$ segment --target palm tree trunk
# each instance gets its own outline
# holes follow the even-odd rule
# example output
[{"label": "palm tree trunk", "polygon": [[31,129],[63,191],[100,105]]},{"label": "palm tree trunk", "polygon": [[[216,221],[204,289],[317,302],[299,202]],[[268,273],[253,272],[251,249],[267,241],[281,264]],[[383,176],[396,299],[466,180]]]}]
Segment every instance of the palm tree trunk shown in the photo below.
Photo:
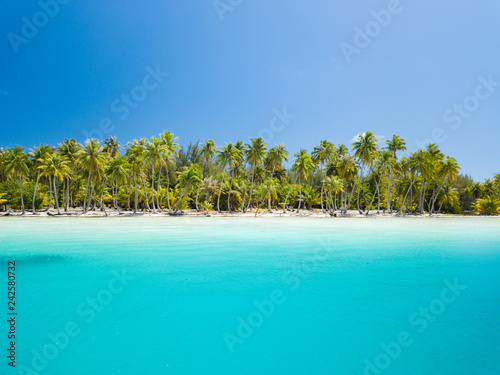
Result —
[{"label": "palm tree trunk", "polygon": [[36,204],[35,206],[36,197],[38,182],[39,182],[40,170],[38,170],[37,175],[34,192],[32,202],[32,212],[35,213],[36,211]]},{"label": "palm tree trunk", "polygon": [[178,212],[178,209],[181,202],[183,196],[187,188],[187,185],[181,192],[180,196],[175,209],[175,212]]},{"label": "palm tree trunk", "polygon": [[22,210],[22,213],[24,216],[25,212],[24,202],[23,193],[23,179],[21,174],[20,176],[20,194]]},{"label": "palm tree trunk", "polygon": [[231,177],[230,181],[230,185],[229,188],[227,201],[228,207],[228,212],[232,211],[231,210],[230,207],[230,196],[232,187],[233,179],[233,175],[231,171],[230,173],[230,177]]},{"label": "palm tree trunk", "polygon": [[48,209],[50,210],[52,206],[52,190],[53,192],[52,183],[52,179],[50,175],[49,178],[49,194],[50,192],[49,199],[49,205]]},{"label": "palm tree trunk", "polygon": [[60,215],[60,211],[58,199],[58,190],[56,184],[56,178],[55,175],[53,181],[54,191],[54,195],[55,205],[57,210],[57,214]]},{"label": "palm tree trunk", "polygon": [[85,189],[84,203],[83,208],[85,214],[87,211],[87,193],[90,186],[90,180],[91,174],[89,171],[89,174],[86,187],[85,188]]},{"label": "palm tree trunk", "polygon": [[391,168],[389,175],[388,187],[387,194],[387,204],[386,202],[388,212],[391,213],[392,209],[391,206],[391,191],[392,177],[393,171]]},{"label": "palm tree trunk", "polygon": [[160,192],[161,176],[162,164],[160,160],[159,171],[159,172],[157,184],[157,195],[156,193],[157,204],[158,210],[163,211],[163,208],[161,207],[159,198]]},{"label": "palm tree trunk", "polygon": [[105,189],[107,182],[107,178],[105,178],[105,181],[104,181],[102,190],[100,199],[100,203],[101,209],[105,214],[107,216],[108,216],[104,205],[103,199],[105,191]]},{"label": "palm tree trunk", "polygon": [[357,208],[360,214],[362,214],[362,212],[360,208],[360,191],[362,183],[362,172],[363,168],[360,169],[359,178],[359,182],[357,194]]},{"label": "palm tree trunk", "polygon": [[218,211],[220,214],[220,199],[222,188],[224,181],[224,174],[223,172],[222,179],[222,180],[220,184],[220,187],[218,195],[217,206]]},{"label": "palm tree trunk", "polygon": [[302,199],[301,191],[301,180],[299,177],[299,185],[298,183],[299,187],[299,201],[297,213],[299,213],[301,205],[301,197]]},{"label": "palm tree trunk", "polygon": [[152,168],[151,191],[152,203],[153,213],[156,213],[155,197],[154,190],[155,176],[154,169],[154,165],[152,162]]},{"label": "palm tree trunk", "polygon": [[[357,175],[351,192],[350,197],[345,207],[344,214],[347,214],[348,209],[351,203],[354,194],[355,188],[356,190],[356,185],[358,181],[359,176]],[[361,186],[361,182],[360,180],[360,184]],[[359,192],[359,189],[358,190]],[[347,196],[347,193],[346,194]]]},{"label": "palm tree trunk", "polygon": [[248,205],[247,207],[247,211],[249,208],[251,203],[253,190],[254,184],[255,167],[254,165],[252,173],[252,180],[250,192]]},{"label": "palm tree trunk", "polygon": [[286,210],[286,206],[288,199],[288,198],[293,188],[293,187],[297,181],[298,177],[298,175],[297,175],[293,184],[291,185],[286,197],[283,208],[283,212],[284,214]]},{"label": "palm tree trunk", "polygon": [[147,209],[149,212],[150,208],[149,202],[148,191],[145,182],[144,176],[141,172],[141,178],[143,185],[145,193],[145,196]]},{"label": "palm tree trunk", "polygon": [[137,178],[135,170],[134,172],[134,176],[135,192],[134,209],[134,213],[137,213],[138,205],[138,193]]},{"label": "palm tree trunk", "polygon": [[[199,194],[201,187],[201,182],[198,186],[195,202],[195,207],[197,211],[199,211],[198,204]],[[205,166],[203,162],[201,174],[201,178],[203,178],[204,166]]]},{"label": "palm tree trunk", "polygon": [[171,211],[171,207],[170,203],[169,192],[170,188],[169,190],[170,183],[168,182],[170,181],[169,177],[168,162],[168,158],[166,161],[166,168],[167,186],[167,200],[168,210]]},{"label": "palm tree trunk", "polygon": [[432,200],[432,205],[429,215],[430,217],[434,212],[435,203],[440,192],[448,175],[446,175],[443,179],[438,189],[435,194],[434,198],[430,200]]}]

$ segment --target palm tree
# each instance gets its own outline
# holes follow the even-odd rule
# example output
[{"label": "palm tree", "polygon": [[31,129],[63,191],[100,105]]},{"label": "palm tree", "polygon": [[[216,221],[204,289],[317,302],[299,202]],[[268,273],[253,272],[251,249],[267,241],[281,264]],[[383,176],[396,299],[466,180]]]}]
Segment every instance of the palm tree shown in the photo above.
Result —
[{"label": "palm tree", "polygon": [[[391,173],[394,167],[395,161],[393,154],[389,149],[383,152],[379,152],[376,162],[375,169],[376,173],[373,174],[375,178],[376,189],[371,202],[368,207],[367,214],[368,215],[370,208],[374,201],[376,194],[378,197],[378,208],[377,213],[380,212],[380,184],[381,186],[383,176],[389,171],[389,175]],[[377,173],[379,175],[377,180]],[[390,182],[389,187],[390,189]]]},{"label": "palm tree", "polygon": [[[252,174],[248,205],[246,209],[248,210],[252,200],[253,187],[254,185],[255,169],[263,164],[267,151],[266,145],[263,139],[259,137],[251,139],[251,144],[247,146],[246,150],[244,152],[247,160],[252,169]],[[246,194],[246,187],[241,208],[242,213],[244,210]]]},{"label": "palm tree", "polygon": [[36,196],[41,170],[39,167],[44,164],[48,157],[54,152],[54,148],[49,145],[45,145],[41,144],[39,147],[35,147],[29,154],[34,171],[36,171],[36,179],[34,191],[32,201],[32,212],[35,213],[36,211]]},{"label": "palm tree", "polygon": [[271,203],[273,199],[277,199],[278,187],[277,181],[271,178],[268,178],[262,183],[260,188],[263,196],[265,197],[263,198],[268,200],[268,210],[271,211]]},{"label": "palm tree", "polygon": [[196,185],[200,183],[201,169],[198,164],[193,164],[188,167],[184,167],[183,171],[179,173],[178,182],[178,187],[182,190],[177,203],[175,210],[177,212],[182,199],[185,193],[193,189]]},{"label": "palm tree", "polygon": [[[292,169],[296,174],[298,182],[299,190],[299,198],[298,213],[300,210],[302,197],[302,193],[301,184],[303,179],[307,180],[309,173],[315,170],[315,165],[311,157],[305,149],[300,149],[300,151],[294,155],[296,158]],[[285,204],[286,206],[286,199]]]},{"label": "palm tree", "polygon": [[[152,140],[146,144],[144,152],[144,158],[145,164],[151,166],[151,195],[152,201],[153,213],[156,213],[155,196],[155,166],[163,164],[159,161],[163,159],[163,154],[165,153],[166,147],[162,144],[162,140],[154,136],[150,139]],[[160,181],[158,178],[157,195],[156,199],[158,203],[159,201]]]},{"label": "palm tree", "polygon": [[[318,146],[317,144],[311,154],[313,162],[317,165],[321,166],[320,171],[321,176],[320,177],[323,182],[323,167],[332,162],[332,161],[336,155],[336,150],[334,144],[326,140],[322,140]],[[323,197],[324,183],[322,183],[321,192],[320,197],[321,209],[323,212]]]},{"label": "palm tree", "polygon": [[170,199],[169,193],[170,189],[169,165],[172,161],[172,159],[179,155],[177,151],[181,148],[177,142],[178,137],[174,137],[174,133],[165,131],[159,135],[161,139],[163,144],[163,154],[165,161],[164,163],[166,167],[167,187],[167,203],[169,211],[171,210]]},{"label": "palm tree", "polygon": [[6,165],[6,158],[7,154],[6,150],[2,147],[0,147],[0,181],[3,182],[4,182],[5,175],[6,173],[5,169]]},{"label": "palm tree", "polygon": [[117,137],[115,136],[110,136],[105,140],[103,142],[103,151],[108,154],[111,158],[113,158],[117,157],[120,153],[121,146],[120,142],[117,141]]},{"label": "palm tree", "polygon": [[16,145],[13,149],[8,149],[6,157],[6,171],[7,175],[17,176],[19,178],[20,188],[20,194],[22,213],[24,216],[25,210],[23,192],[23,179],[28,176],[29,172],[28,163],[29,165],[29,159],[28,155],[24,152],[24,148],[20,146]]},{"label": "palm tree", "polygon": [[[204,172],[205,164],[211,162],[216,152],[216,147],[214,141],[211,139],[205,139],[205,143],[201,147],[200,151],[204,158],[204,162],[202,164],[202,179],[204,176]],[[198,188],[196,198],[195,204],[197,211],[198,209],[198,203],[199,195],[201,184],[200,184]]]},{"label": "palm tree", "polygon": [[487,179],[483,182],[482,186],[482,190],[485,196],[492,196],[498,194],[498,189],[495,183],[491,179]]},{"label": "palm tree", "polygon": [[[333,212],[337,209],[337,197],[338,193],[344,192],[342,181],[337,177],[333,177],[327,176],[324,180],[324,185],[326,193],[327,201],[327,206],[329,206]],[[334,197],[335,194],[335,199]]]},{"label": "palm tree", "polygon": [[137,140],[135,140],[127,145],[126,156],[129,164],[134,183],[134,191],[135,189],[134,198],[134,213],[137,213],[138,207],[138,176],[141,172],[142,147]]},{"label": "palm tree", "polygon": [[56,209],[58,214],[60,214],[59,200],[59,196],[58,183],[63,180],[69,175],[70,169],[68,161],[65,157],[58,153],[52,153],[38,168],[42,171],[40,176],[50,177],[52,181],[53,185]]},{"label": "palm tree", "polygon": [[453,207],[458,203],[459,199],[459,197],[457,189],[453,188],[450,185],[446,184],[443,187],[442,192],[439,196],[439,198],[438,202],[440,205],[438,211],[439,212],[440,212],[443,205],[447,205]]},{"label": "palm tree", "polygon": [[495,214],[500,213],[500,201],[497,197],[491,196],[485,196],[487,197],[481,199],[477,199],[474,205],[475,210],[483,214]]},{"label": "palm tree", "polygon": [[205,201],[208,202],[210,194],[217,186],[216,180],[210,176],[204,178],[199,186],[201,186],[201,190],[205,193]]},{"label": "palm tree", "polygon": [[65,188],[66,186],[65,201],[65,211],[69,211],[68,210],[70,203],[70,187],[74,180],[78,177],[78,173],[81,150],[82,150],[82,145],[78,143],[75,139],[65,139],[64,141],[58,144],[58,151],[61,155],[65,157],[71,170],[71,174],[75,177],[72,179],[70,173],[66,177],[66,181]]},{"label": "palm tree", "polygon": [[[81,154],[81,164],[84,170],[87,174],[87,184],[85,190],[84,206],[82,210],[86,213],[90,206],[93,196],[95,182],[101,177],[107,158],[99,141],[95,139],[87,140]],[[87,203],[87,195],[89,199]]]},{"label": "palm tree", "polygon": [[445,161],[441,163],[438,172],[438,176],[442,177],[441,183],[435,195],[431,198],[432,204],[431,209],[429,215],[432,215],[437,197],[441,190],[447,178],[452,181],[456,180],[460,167],[456,159],[452,157],[448,157]]},{"label": "palm tree", "polygon": [[[236,165],[238,161],[241,158],[240,151],[233,143],[226,144],[220,147],[221,148],[218,152],[217,158],[217,162],[223,169],[228,168],[230,171],[230,175],[232,176],[232,170]],[[223,172],[218,197],[217,208],[220,213],[220,198],[224,181],[224,170]],[[228,212],[230,209],[230,205],[229,201],[230,197],[228,195]],[[231,178],[231,183],[229,189],[229,195],[231,190],[232,182],[232,177]]]},{"label": "palm tree", "polygon": [[105,173],[107,177],[111,180],[112,185],[112,189],[113,203],[115,208],[120,212],[120,208],[118,204],[118,191],[119,183],[125,180],[130,173],[131,165],[129,164],[126,156],[118,156],[118,157],[111,159],[106,167]]},{"label": "palm tree", "polygon": [[364,133],[360,133],[357,140],[352,145],[355,156],[360,164],[361,167],[359,171],[359,183],[358,187],[357,208],[360,214],[362,212],[359,204],[360,192],[364,168],[367,166],[372,170],[374,160],[375,160],[378,150],[378,140],[374,134],[370,131]]},{"label": "palm tree", "polygon": [[[387,146],[386,149],[391,152],[392,152],[392,156],[395,162],[397,159],[397,152],[406,150],[406,143],[404,139],[397,135],[393,135],[390,139],[385,142]],[[391,202],[391,187],[393,172],[394,164],[389,170],[389,179],[387,193],[387,209],[389,213],[392,211]]]}]

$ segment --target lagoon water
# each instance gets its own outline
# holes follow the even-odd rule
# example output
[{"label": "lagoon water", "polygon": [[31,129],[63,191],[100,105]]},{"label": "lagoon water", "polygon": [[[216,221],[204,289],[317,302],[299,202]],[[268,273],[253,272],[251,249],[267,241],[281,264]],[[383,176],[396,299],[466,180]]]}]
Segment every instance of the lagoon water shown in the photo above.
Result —
[{"label": "lagoon water", "polygon": [[312,374],[499,375],[500,367],[500,221],[496,218],[380,218],[374,219],[125,217],[103,218],[12,218],[0,218],[0,251],[3,292],[1,350],[7,353],[7,262],[15,260],[17,285],[16,302],[16,369],[9,368],[3,354],[0,374],[99,374]]}]

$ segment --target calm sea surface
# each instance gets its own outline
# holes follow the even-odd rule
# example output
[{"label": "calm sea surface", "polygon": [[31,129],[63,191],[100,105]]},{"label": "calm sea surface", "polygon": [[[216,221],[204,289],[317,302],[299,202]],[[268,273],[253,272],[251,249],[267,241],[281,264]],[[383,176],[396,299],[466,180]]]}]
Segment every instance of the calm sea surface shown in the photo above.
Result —
[{"label": "calm sea surface", "polygon": [[[101,218],[4,218],[0,218],[0,283],[3,287],[0,300],[0,374],[43,374],[58,375],[103,374],[312,374],[500,375],[500,219],[491,218],[326,219],[274,218],[195,218],[147,217]],[[7,271],[8,261],[16,261],[16,369],[8,367]]]}]

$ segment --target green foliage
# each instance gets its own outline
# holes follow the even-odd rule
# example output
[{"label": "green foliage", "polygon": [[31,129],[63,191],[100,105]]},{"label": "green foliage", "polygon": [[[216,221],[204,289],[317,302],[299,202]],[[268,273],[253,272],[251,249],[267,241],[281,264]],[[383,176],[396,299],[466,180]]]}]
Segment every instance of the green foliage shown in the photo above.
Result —
[{"label": "green foliage", "polygon": [[494,196],[486,196],[488,197],[477,199],[477,200],[474,206],[476,210],[477,211],[483,214],[496,214],[500,213],[500,199]]},{"label": "green foliage", "polygon": [[[21,202],[20,185],[18,181],[14,180],[8,180],[0,184],[0,194],[3,194],[3,198],[6,202],[2,203],[12,208],[17,209],[21,209]],[[25,207],[32,208],[32,202],[35,185],[35,182],[30,181],[23,184],[23,196]],[[37,192],[35,199],[35,206],[38,210],[41,206],[43,201],[43,193],[45,189],[39,184]]]}]

